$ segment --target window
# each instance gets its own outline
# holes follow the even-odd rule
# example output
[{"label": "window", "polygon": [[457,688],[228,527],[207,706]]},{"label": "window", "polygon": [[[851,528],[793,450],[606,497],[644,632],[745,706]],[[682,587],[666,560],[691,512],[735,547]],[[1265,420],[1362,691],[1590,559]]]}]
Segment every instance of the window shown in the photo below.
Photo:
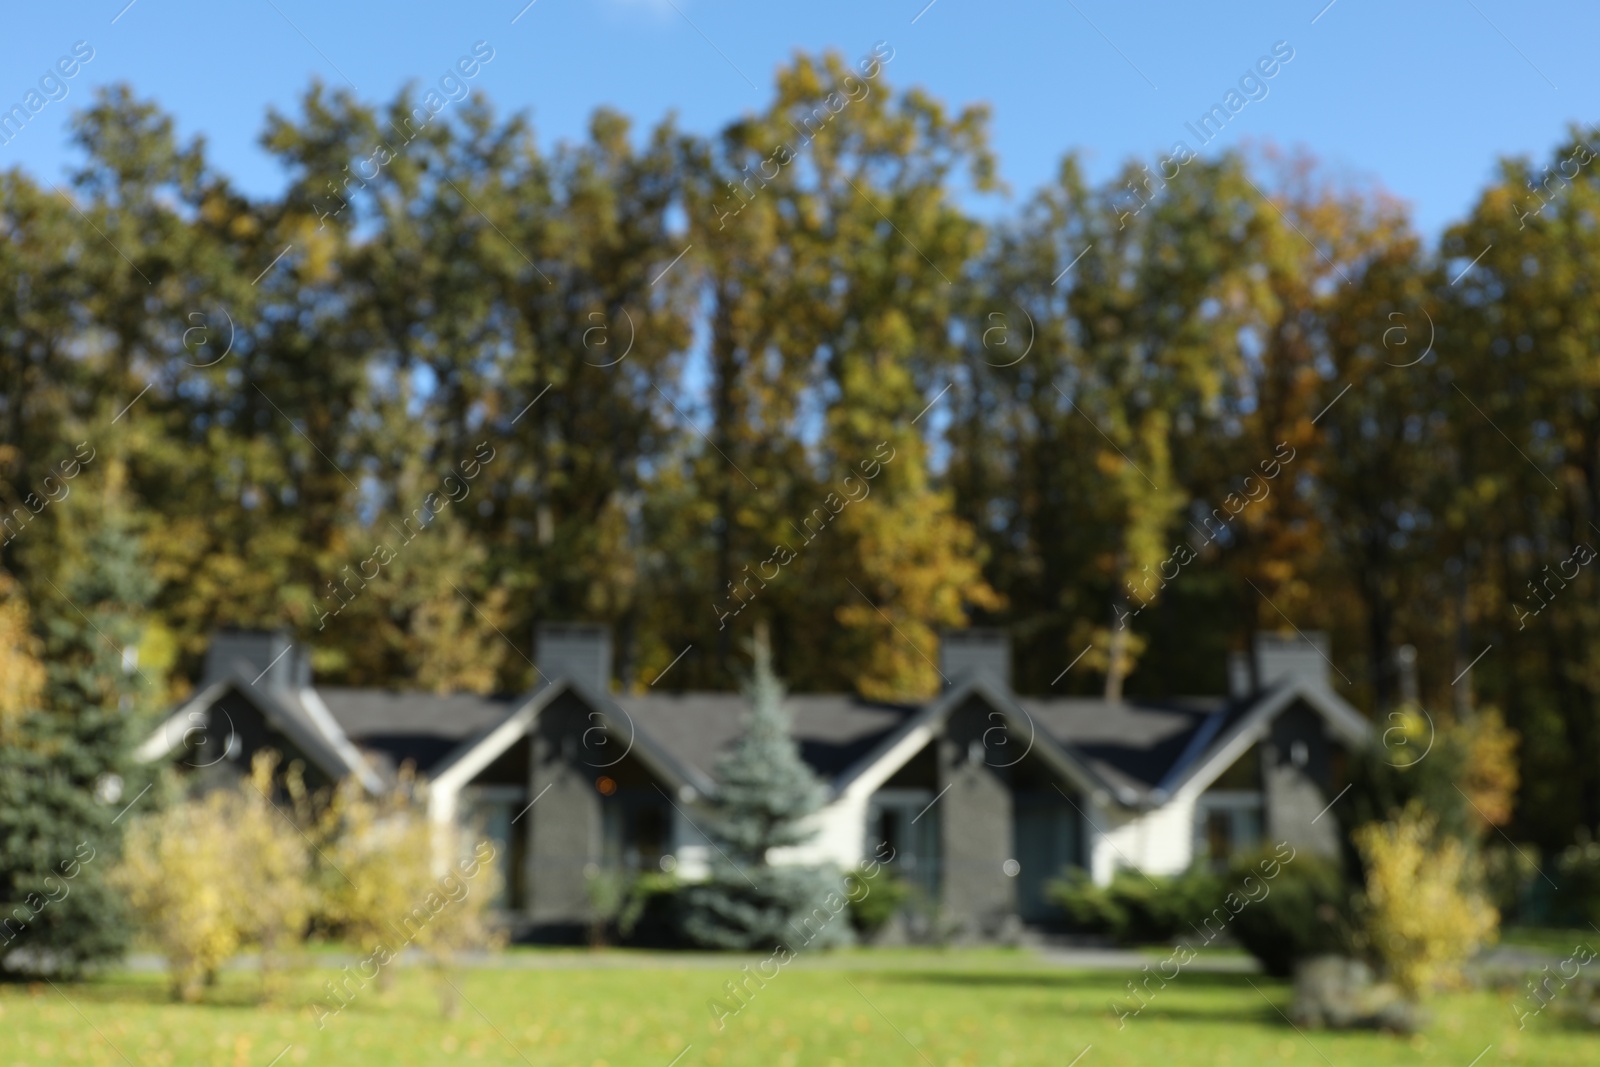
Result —
[{"label": "window", "polygon": [[918,887],[932,899],[937,899],[939,887],[939,846],[940,824],[938,806],[933,804],[935,796],[933,790],[911,789],[883,789],[874,794],[869,808],[864,856],[875,857],[884,843],[893,851],[893,859],[885,864],[895,875]]},{"label": "window", "polygon": [[1208,860],[1213,868],[1224,868],[1235,858],[1258,847],[1264,835],[1264,810],[1261,748],[1254,744],[1219,776],[1196,802],[1194,854],[1196,861]]},{"label": "window", "polygon": [[1258,847],[1263,837],[1263,800],[1260,791],[1209,790],[1197,800],[1195,854],[1197,859],[1207,859],[1215,869],[1225,867],[1235,858]]}]

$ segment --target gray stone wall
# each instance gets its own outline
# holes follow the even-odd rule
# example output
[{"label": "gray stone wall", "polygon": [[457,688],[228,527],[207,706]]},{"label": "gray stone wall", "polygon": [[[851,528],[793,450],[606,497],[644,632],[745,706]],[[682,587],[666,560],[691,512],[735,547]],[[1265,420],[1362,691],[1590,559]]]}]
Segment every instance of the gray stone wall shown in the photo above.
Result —
[{"label": "gray stone wall", "polygon": [[974,698],[952,713],[938,747],[940,788],[950,787],[938,801],[942,823],[941,856],[941,910],[966,938],[994,938],[1015,923],[1016,905],[1015,883],[1003,870],[1013,848],[1012,798],[1006,770],[988,765],[984,734],[1001,721],[989,718],[989,706]]},{"label": "gray stone wall", "polygon": [[[1333,798],[1329,788],[1333,748],[1336,743],[1328,736],[1320,715],[1298,703],[1278,716],[1261,746],[1266,832],[1270,844],[1286,841],[1295,848],[1329,856],[1338,854],[1339,828],[1337,808],[1321,814]],[[1297,763],[1296,754],[1303,756],[1304,763]]]},{"label": "gray stone wall", "polygon": [[592,726],[587,707],[571,695],[563,695],[543,710],[530,741],[532,748],[528,798],[537,800],[519,820],[528,835],[524,884],[529,888],[528,916],[535,927],[577,926],[587,920],[588,908],[586,865],[599,861],[601,845],[601,798],[593,780],[598,773],[580,762],[583,731]]}]

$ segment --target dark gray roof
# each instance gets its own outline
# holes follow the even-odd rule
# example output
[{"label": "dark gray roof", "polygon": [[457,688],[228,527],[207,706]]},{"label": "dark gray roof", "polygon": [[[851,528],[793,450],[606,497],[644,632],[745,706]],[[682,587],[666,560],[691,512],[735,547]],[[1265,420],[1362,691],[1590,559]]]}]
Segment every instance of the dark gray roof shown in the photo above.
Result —
[{"label": "dark gray roof", "polygon": [[[1300,692],[1258,694],[1246,701],[1199,697],[1113,703],[1098,699],[1015,697],[981,680],[962,682],[924,705],[879,703],[848,695],[792,694],[785,699],[803,759],[837,788],[925,719],[942,714],[952,700],[979,695],[1009,716],[1027,715],[1047,745],[1039,750],[1082,780],[1111,788],[1123,803],[1161,802],[1166,793],[1220,749],[1253,711],[1271,710]],[[430,776],[486,737],[537,695],[436,694],[317,686],[315,692],[334,724],[315,707],[302,708],[294,693],[266,694],[239,677],[196,698],[216,700],[226,688],[237,688],[256,701],[320,764],[336,775],[363,762],[346,739],[386,778],[408,761]],[[741,734],[749,707],[741,694],[722,692],[604,696],[578,686],[579,695],[616,725],[619,710],[645,745],[699,788],[714,788],[716,760]],[[1360,725],[1360,714],[1340,703],[1346,717]]]},{"label": "dark gray roof", "polygon": [[484,732],[505,718],[525,701],[525,697],[508,695],[483,696],[469,693],[439,694],[370,689],[338,688],[318,686],[316,691],[339,726],[359,748],[383,758],[391,770],[409,759],[423,772],[432,767],[464,740]]},{"label": "dark gray roof", "polygon": [[1220,713],[1230,717],[1240,709],[1221,698],[1177,698],[1165,701],[1112,703],[1094,698],[1046,699],[1017,696],[1016,701],[1033,718],[1039,727],[1063,746],[1076,752],[1112,785],[1147,791],[1158,785],[1188,751],[1195,736],[1211,717]]},{"label": "dark gray roof", "polygon": [[[284,736],[303,758],[334,781],[355,772],[370,790],[382,785],[337,725],[327,724],[301,703],[300,695],[282,685],[258,686],[249,674],[255,669],[247,662],[237,660],[177,708],[136,748],[139,760],[159,759],[186,748],[197,721],[204,721],[219,732],[225,729],[230,745],[237,739],[245,746],[257,745],[275,733]],[[195,719],[200,714],[207,716],[205,720]],[[210,717],[220,713],[221,721]],[[258,714],[261,723],[253,723]]]},{"label": "dark gray roof", "polygon": [[271,684],[282,679],[283,675],[269,679],[266,685],[256,684],[267,672],[259,671],[247,658],[235,656],[229,660],[213,649],[207,660],[208,676],[199,695],[211,694],[209,703],[219,701],[230,688],[248,700],[280,730],[293,741],[303,754],[332,778],[341,778],[351,769],[333,739],[329,738],[304,708],[291,688],[285,684]]},{"label": "dark gray roof", "polygon": [[[1112,786],[1147,793],[1166,778],[1181,758],[1201,755],[1189,749],[1197,734],[1214,715],[1222,714],[1224,724],[1245,708],[1220,698],[1181,698],[1157,702],[1116,704],[1096,699],[1047,699],[1020,697],[1015,701],[1057,744],[1077,754]],[[845,772],[920,710],[917,706],[873,703],[852,696],[795,694],[786,699],[804,759],[824,777],[831,779]],[[633,719],[638,728],[679,761],[711,774],[718,754],[738,737],[747,710],[743,696],[730,693],[689,693],[678,695],[619,696],[611,698]]]},{"label": "dark gray roof", "polygon": [[[711,775],[718,755],[741,734],[748,706],[743,695],[723,692],[692,693],[613,696],[612,700],[632,718],[637,728],[678,761]],[[846,695],[819,695],[797,694],[786,698],[785,705],[792,717],[794,734],[800,745],[803,759],[826,778],[832,778],[859,761],[883,738],[917,712],[914,706],[877,703]]]},{"label": "dark gray roof", "polygon": [[[1212,715],[1238,711],[1224,699],[1206,698],[1115,704],[1096,699],[1044,699],[1018,696],[1016,701],[1055,742],[1075,752],[1111,785],[1147,792],[1161,782],[1187,752],[1197,733]],[[426,772],[466,740],[485,734],[524,703],[525,697],[506,695],[400,693],[385,689],[317,688],[337,723],[361,749],[383,758],[392,770],[407,759]],[[691,692],[672,694],[614,695],[610,699],[631,718],[636,728],[672,758],[713,778],[717,757],[740,736],[748,707],[741,693]],[[785,699],[804,760],[826,778],[833,779],[855,765],[920,710],[918,706],[872,702],[850,695],[792,694]]]}]

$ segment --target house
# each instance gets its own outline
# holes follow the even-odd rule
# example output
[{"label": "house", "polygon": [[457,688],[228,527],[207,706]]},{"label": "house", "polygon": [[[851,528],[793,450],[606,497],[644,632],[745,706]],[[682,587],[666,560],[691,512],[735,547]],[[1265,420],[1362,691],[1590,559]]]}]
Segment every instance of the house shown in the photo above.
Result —
[{"label": "house", "polygon": [[[880,703],[849,695],[793,694],[787,700],[802,756],[828,785],[828,802],[815,817],[816,838],[773,860],[857,866],[884,842],[894,849],[893,870],[926,891],[949,921],[972,937],[993,937],[1020,924],[1049,922],[1046,882],[1077,866],[1103,884],[1120,866],[1167,874],[1276,841],[1330,855],[1338,846],[1336,801],[1349,753],[1372,737],[1371,725],[1331,688],[1325,637],[1257,635],[1250,655],[1231,661],[1229,696],[1151,701],[1020,696],[1010,691],[1010,642],[998,631],[947,633],[939,657],[945,688],[923,704]],[[534,655],[544,678],[532,693],[514,696],[442,695],[316,686],[309,677],[306,656],[280,634],[226,633],[214,639],[197,692],[138,750],[142,759],[174,761],[202,782],[246,765],[254,751],[270,746],[304,762],[314,783],[355,775],[372,792],[390,788],[408,761],[428,778],[428,816],[437,824],[468,823],[497,842],[509,870],[502,905],[536,936],[571,935],[586,919],[588,879],[600,870],[675,870],[687,880],[705,876],[712,845],[703,831],[719,753],[739,735],[746,710],[742,696],[728,693],[613,693],[609,634],[600,626],[541,626]]]}]

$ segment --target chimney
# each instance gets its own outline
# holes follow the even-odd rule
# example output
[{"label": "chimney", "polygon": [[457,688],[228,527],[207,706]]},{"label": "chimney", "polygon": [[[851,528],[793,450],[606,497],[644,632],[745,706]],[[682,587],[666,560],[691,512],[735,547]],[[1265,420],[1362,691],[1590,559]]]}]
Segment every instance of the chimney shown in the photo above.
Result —
[{"label": "chimney", "polygon": [[269,690],[286,691],[310,684],[309,656],[297,646],[286,631],[222,630],[212,636],[203,664],[201,688],[237,674],[243,674],[246,681]]},{"label": "chimney", "polygon": [[1009,691],[1011,687],[1011,648],[1009,638],[1005,631],[998,629],[967,629],[946,631],[940,637],[940,670],[947,683],[954,683],[962,675],[982,672]]},{"label": "chimney", "polygon": [[579,682],[602,694],[609,694],[612,656],[611,636],[604,625],[576,623],[540,623],[535,630],[535,661],[543,679],[552,683],[563,678]]},{"label": "chimney", "polygon": [[1287,636],[1270,633],[1257,633],[1254,638],[1254,653],[1257,685],[1260,690],[1267,690],[1285,677],[1294,677],[1325,687],[1329,686],[1329,642],[1325,632],[1314,631]]}]

